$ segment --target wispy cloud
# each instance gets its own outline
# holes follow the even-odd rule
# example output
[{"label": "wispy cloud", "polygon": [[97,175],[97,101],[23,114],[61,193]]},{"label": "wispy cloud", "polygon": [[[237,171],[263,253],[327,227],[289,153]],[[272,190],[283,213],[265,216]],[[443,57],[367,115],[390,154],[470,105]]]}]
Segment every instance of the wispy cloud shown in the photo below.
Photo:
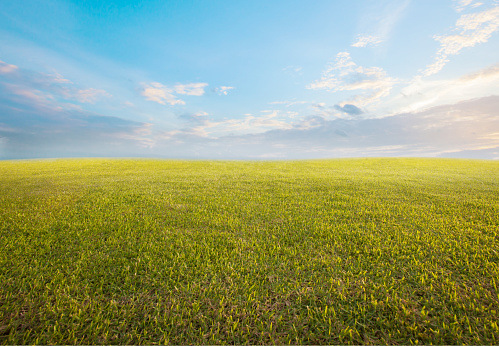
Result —
[{"label": "wispy cloud", "polygon": [[204,88],[209,84],[205,83],[176,84],[174,87],[168,87],[158,82],[152,82],[150,83],[141,83],[142,87],[141,95],[145,97],[147,100],[155,102],[164,105],[168,104],[173,105],[185,105],[185,101],[177,98],[175,94],[195,96],[201,96],[205,93]]},{"label": "wispy cloud", "polygon": [[257,116],[249,114],[239,119],[210,120],[208,113],[204,112],[189,114],[182,114],[180,118],[188,121],[188,125],[180,129],[164,132],[164,136],[168,138],[173,138],[177,136],[185,136],[185,135],[210,138],[217,138],[230,135],[255,134],[277,129],[289,129],[293,127],[292,120],[294,113],[290,112],[281,112],[277,110],[266,110],[261,112],[262,114]]},{"label": "wispy cloud", "polygon": [[127,149],[131,154],[134,148],[151,147],[153,143],[150,134],[145,133],[148,124],[95,113],[84,109],[85,105],[112,96],[104,90],[93,88],[82,88],[56,72],[48,74],[25,69],[2,62],[0,66],[0,136],[2,143],[0,150],[0,158],[45,157],[55,156],[124,155]]},{"label": "wispy cloud", "polygon": [[215,92],[216,92],[220,95],[228,95],[228,92],[231,90],[235,89],[235,87],[229,86],[222,86],[217,88],[216,87]]},{"label": "wispy cloud", "polygon": [[92,88],[80,88],[57,72],[50,74],[43,73],[22,69],[17,66],[0,61],[0,82],[9,90],[13,93],[19,95],[23,95],[44,104],[49,101],[56,102],[59,100],[72,101],[76,101],[82,103],[95,103],[101,99],[111,97],[109,93],[104,90]]},{"label": "wispy cloud", "polygon": [[308,89],[324,89],[332,92],[341,91],[365,91],[363,94],[357,95],[353,98],[361,107],[378,101],[389,94],[393,86],[397,81],[393,78],[389,77],[383,69],[379,67],[368,67],[358,66],[351,58],[349,52],[341,52],[337,54],[335,62],[331,64],[323,73],[321,79],[314,82],[307,86]]},{"label": "wispy cloud", "polygon": [[301,105],[309,103],[308,101],[274,101],[269,103],[269,104],[274,105],[284,105],[285,107],[289,107],[297,105]]},{"label": "wispy cloud", "polygon": [[128,131],[118,132],[112,137],[123,139],[130,140],[138,143],[139,147],[144,148],[153,148],[156,144],[156,140],[153,135],[152,128],[154,125],[150,123],[144,123],[142,125],[128,129]]},{"label": "wispy cloud", "polygon": [[465,94],[467,99],[479,98],[488,95],[499,94],[499,64],[497,64],[454,79],[444,79],[430,80],[420,77],[416,77],[406,87],[402,88],[400,94],[385,102],[387,109],[391,109],[391,113],[420,111],[431,107],[459,102]]},{"label": "wispy cloud", "polygon": [[204,88],[208,86],[208,84],[206,83],[191,83],[187,84],[175,84],[174,89],[175,93],[179,94],[195,96],[201,96],[205,93]]},{"label": "wispy cloud", "polygon": [[151,84],[142,83],[143,89],[141,93],[147,100],[155,102],[164,105],[168,104],[175,105],[180,104],[184,106],[185,102],[179,99],[174,96],[174,88],[169,88],[160,83],[156,82],[149,83]]},{"label": "wispy cloud", "polygon": [[467,9],[472,8],[476,8],[483,5],[483,2],[478,1],[474,0],[453,0],[456,2],[455,3],[454,7],[457,12],[461,12]]},{"label": "wispy cloud", "polygon": [[39,91],[23,89],[7,89],[5,85],[0,83],[0,137],[3,143],[0,149],[0,159],[64,156],[78,156],[127,155],[126,150],[131,154],[133,148],[143,147],[147,136],[140,136],[140,128],[144,126],[143,123],[126,120],[116,117],[102,115],[86,111],[70,104],[60,105],[45,94]]},{"label": "wispy cloud", "polygon": [[291,76],[295,76],[303,74],[302,73],[303,67],[299,66],[289,65],[282,69],[282,71]]},{"label": "wispy cloud", "polygon": [[396,26],[402,19],[405,15],[412,0],[376,0],[374,1],[368,1],[364,9],[364,13],[360,19],[359,28],[360,34],[352,45],[354,47],[365,47],[370,45],[375,46],[381,43],[389,40]]},{"label": "wispy cloud", "polygon": [[371,35],[359,35],[356,40],[352,45],[352,47],[358,47],[358,48],[371,46],[375,46],[379,45],[382,41],[379,37]]},{"label": "wispy cloud", "polygon": [[263,114],[258,116],[250,115],[240,119],[231,119],[219,121],[207,121],[204,125],[205,130],[217,137],[223,136],[231,134],[233,135],[261,133],[274,129],[288,129],[293,126],[285,119],[285,115],[276,110],[270,111],[262,111]]},{"label": "wispy cloud", "polygon": [[0,74],[5,74],[13,72],[17,70],[18,70],[18,66],[10,64],[8,64],[2,61],[0,61]]},{"label": "wispy cloud", "polygon": [[462,84],[472,82],[476,80],[482,80],[491,78],[495,78],[499,77],[499,64],[495,64],[495,65],[485,68],[473,73],[466,75],[462,76],[458,81]]},{"label": "wispy cloud", "polygon": [[[365,119],[356,118],[327,120],[319,116],[309,117],[291,126],[279,129],[275,124],[258,133],[247,133],[241,132],[232,134],[224,131],[225,135],[215,137],[211,135],[202,137],[202,128],[182,130],[158,139],[157,149],[173,147],[186,157],[213,158],[285,158],[290,159],[332,157],[373,156],[428,156],[432,157],[445,156],[484,157],[499,156],[499,120],[494,112],[499,106],[499,95],[459,103],[431,108],[421,112],[398,114],[389,117]],[[248,125],[253,119],[247,118],[238,122],[232,120],[221,122],[217,125],[234,128]],[[262,119],[268,126],[270,120],[278,118],[279,114],[270,113]]]},{"label": "wispy cloud", "polygon": [[108,97],[110,96],[106,91],[98,89],[91,88],[87,89],[77,90],[77,92],[73,94],[75,99],[80,102],[85,103],[95,103],[99,98],[104,97]]},{"label": "wispy cloud", "polygon": [[496,6],[478,13],[466,14],[462,15],[458,20],[453,30],[453,34],[438,36],[434,37],[436,41],[440,42],[440,48],[436,55],[435,61],[426,68],[423,75],[428,76],[438,73],[449,61],[450,56],[459,54],[462,49],[472,47],[478,44],[487,42],[493,33],[499,29],[499,6]]}]

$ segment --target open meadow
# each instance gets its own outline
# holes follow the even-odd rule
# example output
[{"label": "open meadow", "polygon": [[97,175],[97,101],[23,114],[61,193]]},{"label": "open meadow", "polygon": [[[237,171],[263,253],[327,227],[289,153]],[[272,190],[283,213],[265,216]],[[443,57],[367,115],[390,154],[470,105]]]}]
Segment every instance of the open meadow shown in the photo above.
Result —
[{"label": "open meadow", "polygon": [[478,160],[375,158],[266,162],[87,159],[0,162],[0,344],[399,344],[499,344],[499,162]]}]

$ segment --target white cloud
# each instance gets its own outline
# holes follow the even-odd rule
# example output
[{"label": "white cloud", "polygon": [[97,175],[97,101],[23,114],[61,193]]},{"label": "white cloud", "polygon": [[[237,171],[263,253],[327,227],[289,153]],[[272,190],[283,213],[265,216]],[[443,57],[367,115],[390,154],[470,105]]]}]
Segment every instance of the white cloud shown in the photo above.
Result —
[{"label": "white cloud", "polygon": [[472,82],[473,81],[487,79],[494,78],[498,78],[499,76],[499,64],[495,64],[495,65],[485,68],[474,73],[469,74],[464,76],[459,79],[459,82],[464,83]]},{"label": "white cloud", "polygon": [[455,0],[455,9],[457,12],[461,12],[469,8],[475,8],[480,6],[484,4],[482,2],[478,2],[474,0]]},{"label": "white cloud", "polygon": [[292,124],[285,120],[286,116],[279,113],[279,111],[270,111],[261,116],[248,115],[241,119],[232,119],[215,122],[207,121],[202,128],[209,133],[217,137],[230,134],[240,134],[259,133],[274,129],[288,129],[292,128]]},{"label": "white cloud", "polygon": [[427,67],[423,74],[429,76],[438,73],[449,61],[449,56],[458,55],[463,48],[473,47],[477,44],[487,42],[493,33],[499,29],[499,5],[490,9],[478,13],[466,14],[461,16],[457,21],[454,30],[458,33],[447,35],[434,37],[440,44],[440,48],[436,55],[435,61]]},{"label": "white cloud", "polygon": [[386,102],[387,109],[391,109],[391,113],[398,112],[408,112],[421,111],[427,108],[445,104],[450,104],[461,101],[465,94],[467,99],[478,98],[495,94],[499,94],[499,64],[497,64],[455,79],[426,80],[420,77],[416,77],[411,83],[402,89],[400,94]]},{"label": "white cloud", "polygon": [[153,82],[149,84],[142,83],[144,88],[141,93],[147,100],[155,102],[164,105],[168,104],[175,105],[180,104],[184,106],[185,102],[179,99],[174,96],[174,90],[165,86],[157,82]]},{"label": "white cloud", "polygon": [[[278,128],[271,120],[282,120],[280,113],[270,113],[257,121],[257,117],[208,123],[211,127],[177,130],[158,139],[158,149],[169,148],[169,153],[177,151],[185,156],[209,158],[241,159],[250,158],[280,157],[290,159],[337,157],[396,156],[451,156],[493,158],[499,156],[499,118],[495,115],[499,105],[499,95],[431,108],[421,112],[414,112],[381,118],[361,119],[339,119],[329,120],[319,117],[311,117],[292,127]],[[261,119],[266,127],[255,131],[235,131],[236,128],[245,129],[253,122],[259,123]],[[216,137],[213,131],[219,131]],[[204,132],[205,136],[199,136]]]},{"label": "white cloud", "polygon": [[309,103],[306,101],[273,101],[275,102],[271,102],[268,104],[277,105],[283,105],[286,107],[290,107],[296,105],[300,105]]},{"label": "white cloud", "polygon": [[235,89],[235,87],[227,86],[222,86],[220,87],[215,89],[215,91],[219,94],[228,95],[228,91],[231,90]]},{"label": "white cloud", "polygon": [[391,97],[386,99],[371,115],[379,117],[392,116],[396,114],[411,112],[420,112],[432,107],[455,103],[462,101],[464,96],[468,99],[474,99],[499,94],[499,66],[496,65],[459,78],[451,79],[446,79],[430,80],[417,76],[397,93]]},{"label": "white cloud", "polygon": [[174,89],[175,93],[196,96],[201,96],[205,93],[204,88],[209,85],[206,83],[191,83],[189,84],[179,84],[175,85]]},{"label": "white cloud", "polygon": [[55,72],[51,75],[45,75],[55,83],[64,84],[73,84],[73,82],[68,79],[64,78],[61,74],[56,71],[53,71]]},{"label": "white cloud", "polygon": [[320,80],[318,80],[307,86],[307,89],[324,89],[332,92],[341,91],[369,91],[353,98],[361,106],[376,102],[388,95],[393,86],[397,80],[387,76],[386,72],[381,67],[362,67],[353,62],[348,52],[339,52],[333,65],[332,63],[324,72]]},{"label": "white cloud", "polygon": [[366,36],[359,35],[357,38],[356,42],[352,43],[352,47],[361,47],[374,46],[379,45],[382,41],[379,37],[371,35],[364,35]]},{"label": "white cloud", "polygon": [[293,127],[292,120],[296,115],[296,113],[290,112],[282,113],[276,110],[268,110],[260,112],[265,114],[257,116],[250,114],[246,114],[243,118],[235,119],[226,119],[218,121],[213,121],[208,118],[208,113],[204,112],[193,114],[184,115],[180,117],[189,120],[189,126],[183,128],[165,132],[163,136],[166,138],[172,138],[176,136],[183,136],[187,135],[192,136],[210,138],[217,138],[232,135],[255,134],[277,129],[289,129]]},{"label": "white cloud", "polygon": [[151,83],[141,83],[143,87],[141,94],[143,96],[148,100],[164,105],[168,104],[173,105],[185,105],[185,102],[182,100],[177,98],[175,94],[178,94],[194,96],[201,96],[205,93],[204,88],[209,85],[206,83],[177,84],[173,87],[168,87],[158,82],[153,82]]}]

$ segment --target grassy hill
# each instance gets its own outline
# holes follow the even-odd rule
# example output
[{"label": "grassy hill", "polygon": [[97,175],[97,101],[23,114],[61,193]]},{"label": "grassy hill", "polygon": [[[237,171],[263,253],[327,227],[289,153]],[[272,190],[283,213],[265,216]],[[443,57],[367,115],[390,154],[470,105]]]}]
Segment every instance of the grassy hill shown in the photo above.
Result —
[{"label": "grassy hill", "polygon": [[181,161],[80,159],[76,160],[0,161],[0,343],[7,344],[234,344],[340,344],[409,344],[414,343],[457,344],[499,344],[499,161],[420,159],[356,159],[266,162]]}]

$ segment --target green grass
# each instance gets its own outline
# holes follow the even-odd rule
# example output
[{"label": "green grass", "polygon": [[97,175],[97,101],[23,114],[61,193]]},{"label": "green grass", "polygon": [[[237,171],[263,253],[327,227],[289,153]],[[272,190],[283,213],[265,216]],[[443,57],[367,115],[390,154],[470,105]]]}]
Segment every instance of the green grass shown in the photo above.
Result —
[{"label": "green grass", "polygon": [[80,160],[0,161],[0,343],[5,344],[417,344],[499,344],[499,162],[487,161],[424,159],[353,159],[282,162],[241,162],[84,159]]}]

